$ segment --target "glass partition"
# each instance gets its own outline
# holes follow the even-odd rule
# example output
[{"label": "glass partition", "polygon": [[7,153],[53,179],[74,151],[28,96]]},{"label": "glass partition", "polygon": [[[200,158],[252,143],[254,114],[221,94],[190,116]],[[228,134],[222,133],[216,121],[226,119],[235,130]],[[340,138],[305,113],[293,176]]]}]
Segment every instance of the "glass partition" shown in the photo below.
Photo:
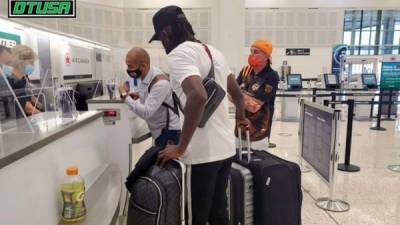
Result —
[{"label": "glass partition", "polygon": [[11,133],[33,133],[37,131],[51,130],[57,127],[71,122],[76,119],[77,113],[75,105],[75,90],[68,87],[62,87],[53,80],[49,71],[45,71],[38,79],[30,79],[26,75],[18,78],[13,74],[7,76],[0,67],[0,133],[4,134]]}]

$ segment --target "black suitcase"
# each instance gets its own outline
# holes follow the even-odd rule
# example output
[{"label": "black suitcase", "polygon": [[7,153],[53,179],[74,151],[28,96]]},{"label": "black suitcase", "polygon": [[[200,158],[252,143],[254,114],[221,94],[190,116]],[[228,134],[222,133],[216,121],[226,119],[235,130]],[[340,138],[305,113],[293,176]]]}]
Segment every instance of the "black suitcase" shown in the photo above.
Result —
[{"label": "black suitcase", "polygon": [[185,188],[181,187],[186,187],[185,182],[185,165],[178,161],[169,161],[163,169],[157,165],[152,165],[145,175],[139,177],[129,189],[131,190],[131,195],[129,201],[127,225],[174,225],[185,224],[185,211],[183,206],[185,206]]},{"label": "black suitcase", "polygon": [[228,202],[228,209],[230,221],[230,225],[254,225],[254,217],[253,213],[254,209],[253,188],[253,177],[250,170],[236,163],[233,162],[231,170],[228,184],[227,188]]},{"label": "black suitcase", "polygon": [[[297,164],[280,158],[265,151],[253,150],[247,151],[250,147],[249,135],[247,134],[248,147],[243,151],[247,153],[235,161],[250,170],[253,176],[254,192],[254,225],[301,225],[301,209],[302,201],[301,178],[300,168]],[[240,152],[244,150],[239,148],[239,156],[243,155]]]}]

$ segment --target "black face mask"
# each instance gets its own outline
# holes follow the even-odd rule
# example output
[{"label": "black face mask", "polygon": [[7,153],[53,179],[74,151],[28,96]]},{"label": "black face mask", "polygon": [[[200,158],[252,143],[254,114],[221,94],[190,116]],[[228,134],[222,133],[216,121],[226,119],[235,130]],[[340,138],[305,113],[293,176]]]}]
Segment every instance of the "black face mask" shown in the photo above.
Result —
[{"label": "black face mask", "polygon": [[135,70],[127,70],[127,74],[131,77],[135,79],[140,78],[142,74],[142,72],[139,68]]}]

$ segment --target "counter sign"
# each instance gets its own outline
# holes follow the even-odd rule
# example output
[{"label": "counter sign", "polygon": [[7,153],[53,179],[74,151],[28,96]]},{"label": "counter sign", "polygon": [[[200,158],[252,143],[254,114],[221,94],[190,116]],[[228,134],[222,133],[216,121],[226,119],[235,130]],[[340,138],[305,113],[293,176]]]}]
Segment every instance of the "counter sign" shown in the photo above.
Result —
[{"label": "counter sign", "polygon": [[8,17],[12,18],[19,17],[38,17],[47,18],[51,17],[58,18],[76,18],[76,0],[8,0]]}]

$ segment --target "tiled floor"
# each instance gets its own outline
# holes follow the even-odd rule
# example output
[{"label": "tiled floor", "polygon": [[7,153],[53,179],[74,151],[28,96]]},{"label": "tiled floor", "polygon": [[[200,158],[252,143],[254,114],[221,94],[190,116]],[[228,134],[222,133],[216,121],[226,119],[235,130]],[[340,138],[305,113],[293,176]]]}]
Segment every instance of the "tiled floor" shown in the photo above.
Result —
[{"label": "tiled floor", "polygon": [[[352,225],[400,225],[400,173],[393,172],[387,169],[388,164],[400,164],[400,120],[396,121],[383,121],[381,126],[387,128],[387,131],[373,131],[368,128],[373,124],[370,122],[353,121],[353,136],[351,162],[352,163],[361,167],[361,171],[356,173],[338,172],[336,178],[336,198],[347,201],[351,207],[349,211],[341,213],[326,212],[315,206],[315,199],[328,196],[328,189],[326,184],[313,172],[302,174],[302,185],[304,190],[303,213],[303,225],[323,225],[327,224]],[[271,152],[284,158],[294,161],[298,161],[298,123],[294,122],[286,122],[274,121],[272,132],[273,132],[271,141],[277,144],[277,148],[270,149]],[[346,121],[341,121],[341,135],[340,162],[344,161],[344,144],[346,129]]]}]

